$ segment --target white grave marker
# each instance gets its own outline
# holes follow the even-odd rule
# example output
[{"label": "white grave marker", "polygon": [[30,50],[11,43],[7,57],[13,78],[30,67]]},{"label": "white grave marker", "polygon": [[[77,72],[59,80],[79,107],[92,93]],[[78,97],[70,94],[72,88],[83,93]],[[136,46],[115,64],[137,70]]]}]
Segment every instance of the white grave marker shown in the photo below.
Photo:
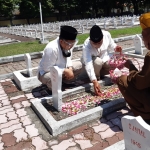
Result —
[{"label": "white grave marker", "polygon": [[25,53],[27,54],[24,54],[24,58],[26,63],[27,69],[27,73],[29,76],[30,77],[34,76],[33,75],[32,70],[31,57],[29,53]]},{"label": "white grave marker", "polygon": [[52,92],[53,106],[59,111],[61,111],[62,103],[62,89],[61,91],[62,83],[62,73],[64,69],[60,69],[58,66],[55,66],[51,67],[51,76],[52,88]]},{"label": "white grave marker", "polygon": [[140,116],[136,117],[130,116],[126,115],[128,116],[125,116],[121,119],[123,128],[124,138],[125,146],[125,150],[150,150],[150,126],[146,123],[145,122]]},{"label": "white grave marker", "polygon": [[136,35],[133,40],[134,42],[135,50],[135,54],[138,54],[143,55],[142,42],[142,40],[140,36],[138,35]]}]

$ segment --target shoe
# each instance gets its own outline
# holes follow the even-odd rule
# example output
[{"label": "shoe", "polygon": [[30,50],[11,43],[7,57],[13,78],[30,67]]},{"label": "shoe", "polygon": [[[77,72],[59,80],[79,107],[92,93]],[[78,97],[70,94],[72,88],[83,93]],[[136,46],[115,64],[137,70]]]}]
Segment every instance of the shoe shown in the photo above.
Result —
[{"label": "shoe", "polygon": [[68,83],[66,83],[62,82],[62,86],[69,87],[75,87],[76,86],[74,82]]}]

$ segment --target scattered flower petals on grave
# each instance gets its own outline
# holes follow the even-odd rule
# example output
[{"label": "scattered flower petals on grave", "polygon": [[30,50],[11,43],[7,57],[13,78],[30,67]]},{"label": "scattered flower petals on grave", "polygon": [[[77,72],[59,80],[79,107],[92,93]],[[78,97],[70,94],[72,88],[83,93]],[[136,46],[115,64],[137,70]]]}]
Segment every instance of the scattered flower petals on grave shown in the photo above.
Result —
[{"label": "scattered flower petals on grave", "polygon": [[112,98],[116,97],[121,94],[118,88],[119,87],[113,86],[110,88],[106,89],[102,91],[101,96],[97,96],[87,95],[72,101],[64,103],[62,106],[62,112],[67,113],[67,114],[73,116],[71,115],[75,115],[85,110],[89,107],[94,106],[94,107],[101,103],[101,100],[108,99],[114,99]]}]

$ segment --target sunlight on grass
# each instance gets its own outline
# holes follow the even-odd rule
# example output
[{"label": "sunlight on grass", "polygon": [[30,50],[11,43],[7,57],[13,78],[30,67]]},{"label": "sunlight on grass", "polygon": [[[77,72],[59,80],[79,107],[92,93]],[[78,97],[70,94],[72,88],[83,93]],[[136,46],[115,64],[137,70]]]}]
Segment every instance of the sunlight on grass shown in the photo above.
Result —
[{"label": "sunlight on grass", "polygon": [[[25,42],[17,43],[13,44],[5,45],[0,46],[0,56],[2,57],[15,55],[20,54],[36,52],[43,51],[44,47],[45,49],[46,44],[39,44],[39,41],[33,41],[31,42]],[[131,35],[140,34],[141,32],[142,31],[140,26],[135,26],[137,27],[126,28],[110,30],[109,31],[111,34],[112,38],[120,37],[123,36],[127,36]],[[83,44],[86,38],[88,38],[89,34],[89,33],[85,34],[79,34],[77,37],[78,41],[79,39],[78,45]]]},{"label": "sunlight on grass", "polygon": [[36,52],[43,51],[43,50],[46,45],[47,44],[39,44],[38,41],[34,41],[32,42],[25,42],[17,43],[13,44],[5,45],[0,46],[0,55],[1,57],[14,55],[27,53]]}]

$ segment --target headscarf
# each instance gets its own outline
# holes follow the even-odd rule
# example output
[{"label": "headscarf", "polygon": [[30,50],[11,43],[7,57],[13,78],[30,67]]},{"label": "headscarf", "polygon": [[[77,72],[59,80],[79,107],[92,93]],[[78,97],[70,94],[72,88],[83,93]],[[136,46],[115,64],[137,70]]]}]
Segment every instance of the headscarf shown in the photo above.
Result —
[{"label": "headscarf", "polygon": [[141,15],[139,19],[141,27],[143,30],[149,27],[150,27],[150,11],[149,13],[145,13]]}]

